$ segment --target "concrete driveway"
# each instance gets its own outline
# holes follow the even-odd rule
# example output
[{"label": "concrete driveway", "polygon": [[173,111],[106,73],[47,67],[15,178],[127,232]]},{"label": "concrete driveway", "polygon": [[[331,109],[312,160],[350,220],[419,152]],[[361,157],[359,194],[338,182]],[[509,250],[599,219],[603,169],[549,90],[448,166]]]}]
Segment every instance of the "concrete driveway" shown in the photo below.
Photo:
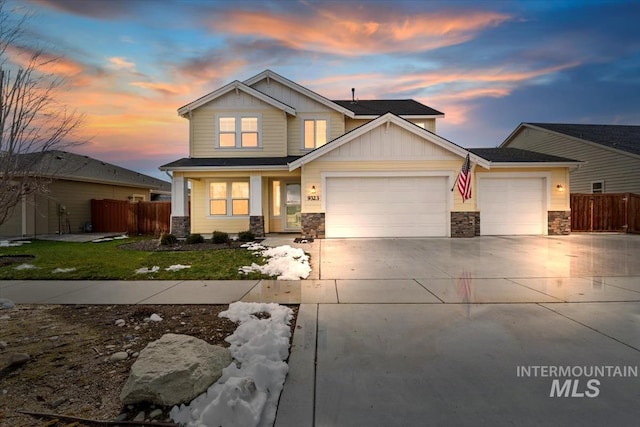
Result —
[{"label": "concrete driveway", "polygon": [[[282,394],[276,422],[277,426],[412,426],[434,425],[475,426],[571,426],[638,425],[640,390],[640,235],[574,235],[559,237],[486,237],[471,239],[400,239],[326,240],[317,242],[316,267],[319,279],[295,284],[267,284],[263,292],[277,300],[298,291],[301,304],[290,361],[290,372]],[[265,301],[260,296],[255,287],[252,298]]]}]

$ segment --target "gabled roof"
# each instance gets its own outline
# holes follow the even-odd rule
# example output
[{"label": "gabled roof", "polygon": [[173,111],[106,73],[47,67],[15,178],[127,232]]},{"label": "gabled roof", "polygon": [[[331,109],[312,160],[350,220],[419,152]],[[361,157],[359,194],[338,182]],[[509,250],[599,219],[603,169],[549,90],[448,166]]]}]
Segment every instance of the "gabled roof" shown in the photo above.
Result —
[{"label": "gabled roof", "polygon": [[513,165],[536,164],[541,163],[545,166],[555,165],[560,166],[577,166],[584,162],[571,159],[530,151],[516,148],[470,148],[469,151],[489,161],[493,164],[495,163]]},{"label": "gabled roof", "polygon": [[355,114],[350,110],[302,86],[270,70],[266,70],[244,81],[247,86],[251,86],[263,80],[267,79],[267,80],[271,79],[299,93],[300,93],[329,108],[337,111],[347,116],[353,118]]},{"label": "gabled roof", "polygon": [[536,128],[542,130],[548,131],[584,141],[597,144],[612,149],[618,150],[637,155],[640,155],[640,126],[630,125],[605,125],[583,124],[538,123],[525,123],[521,124],[500,146],[506,146],[517,132],[524,127]]},{"label": "gabled roof", "polygon": [[[379,117],[358,127],[343,135],[310,152],[294,161],[289,166],[289,170],[292,171],[345,144],[377,127],[392,123],[425,139],[447,150],[464,158],[469,152],[460,146],[412,123],[407,120],[392,113],[387,113]],[[486,168],[490,168],[490,162],[481,157],[470,152],[470,160]]]},{"label": "gabled roof", "polygon": [[289,156],[285,157],[272,157],[230,158],[183,158],[164,165],[159,168],[162,170],[174,170],[187,169],[191,170],[230,169],[244,169],[251,168],[252,170],[277,168],[284,169],[288,169],[288,164],[298,159],[301,156]]},{"label": "gabled roof", "polygon": [[274,107],[282,110],[295,117],[296,113],[294,108],[280,101],[252,88],[249,86],[237,80],[232,82],[196,100],[178,109],[178,114],[181,116],[185,116],[191,111],[234,90],[244,92]]},{"label": "gabled roof", "polygon": [[86,156],[63,151],[53,150],[42,153],[35,153],[21,154],[16,157],[16,166],[22,173],[41,175],[48,178],[116,185],[146,188],[161,191],[171,191],[171,183]]},{"label": "gabled roof", "polygon": [[335,103],[354,112],[357,118],[363,116],[362,118],[370,118],[379,116],[389,112],[399,116],[417,118],[426,118],[445,117],[443,113],[416,101],[412,99],[403,99],[399,100],[359,100],[355,101],[347,100],[334,100]]}]

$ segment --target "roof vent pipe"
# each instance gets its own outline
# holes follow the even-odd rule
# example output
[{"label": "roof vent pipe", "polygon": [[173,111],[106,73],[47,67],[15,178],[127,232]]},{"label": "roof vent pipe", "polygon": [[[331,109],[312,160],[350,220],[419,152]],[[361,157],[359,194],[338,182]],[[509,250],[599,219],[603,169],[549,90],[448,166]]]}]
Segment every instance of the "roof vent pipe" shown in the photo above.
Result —
[{"label": "roof vent pipe", "polygon": [[352,103],[355,103],[355,88],[351,88],[352,96]]}]

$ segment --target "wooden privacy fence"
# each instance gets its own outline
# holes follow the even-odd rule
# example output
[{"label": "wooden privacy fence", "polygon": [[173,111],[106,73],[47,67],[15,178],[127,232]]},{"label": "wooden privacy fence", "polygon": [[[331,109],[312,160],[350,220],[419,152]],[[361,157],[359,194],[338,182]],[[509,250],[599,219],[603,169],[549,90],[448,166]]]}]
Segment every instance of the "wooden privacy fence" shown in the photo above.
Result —
[{"label": "wooden privacy fence", "polygon": [[640,233],[640,194],[625,193],[615,194],[571,194],[570,198],[571,208],[571,230],[579,232],[617,232]]},{"label": "wooden privacy fence", "polygon": [[92,232],[125,232],[131,235],[146,234],[158,235],[163,232],[168,232],[170,228],[171,202],[131,202],[127,201],[106,199],[101,200],[91,199]]}]

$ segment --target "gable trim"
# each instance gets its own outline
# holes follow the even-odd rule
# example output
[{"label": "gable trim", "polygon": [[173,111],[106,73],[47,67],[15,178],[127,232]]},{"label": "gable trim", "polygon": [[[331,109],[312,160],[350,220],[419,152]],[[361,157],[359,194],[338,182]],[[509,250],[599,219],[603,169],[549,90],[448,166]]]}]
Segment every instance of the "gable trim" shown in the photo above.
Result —
[{"label": "gable trim", "polygon": [[266,70],[244,81],[244,85],[251,86],[260,81],[265,79],[269,80],[270,79],[275,81],[325,106],[351,118],[355,118],[355,114],[351,111],[312,91],[270,70]]},{"label": "gable trim", "polygon": [[289,170],[292,171],[314,160],[368,132],[380,126],[388,126],[392,123],[402,128],[463,158],[465,158],[468,153],[471,161],[487,169],[491,168],[491,162],[470,152],[459,146],[392,113],[387,113],[343,135],[312,151],[289,164]]},{"label": "gable trim", "polygon": [[293,116],[296,116],[296,110],[292,107],[277,100],[237,80],[232,82],[196,100],[178,109],[178,114],[183,117],[189,114],[193,110],[222,96],[232,91],[241,91],[260,100]]}]

